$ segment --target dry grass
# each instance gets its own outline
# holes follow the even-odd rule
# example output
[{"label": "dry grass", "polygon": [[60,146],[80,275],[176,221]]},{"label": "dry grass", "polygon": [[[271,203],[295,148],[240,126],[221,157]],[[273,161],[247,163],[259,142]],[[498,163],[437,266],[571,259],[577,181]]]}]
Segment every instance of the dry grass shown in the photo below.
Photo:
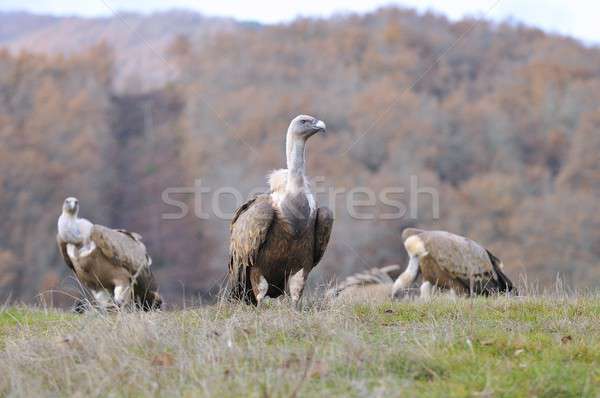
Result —
[{"label": "dry grass", "polygon": [[600,296],[589,295],[573,297],[487,298],[452,300],[440,297],[429,302],[393,302],[381,299],[368,303],[313,304],[302,312],[292,310],[287,302],[271,301],[262,309],[233,305],[221,305],[169,312],[103,315],[93,312],[82,316],[31,308],[8,308],[0,313],[0,396],[38,396],[251,396],[270,397],[291,396],[415,396],[596,397],[600,392]]}]

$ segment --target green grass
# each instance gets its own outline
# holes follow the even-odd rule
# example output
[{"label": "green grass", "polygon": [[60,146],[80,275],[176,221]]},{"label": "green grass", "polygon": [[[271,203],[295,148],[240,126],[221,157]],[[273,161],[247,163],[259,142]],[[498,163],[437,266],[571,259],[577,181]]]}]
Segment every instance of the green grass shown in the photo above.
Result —
[{"label": "green grass", "polygon": [[596,397],[600,395],[600,296],[558,297],[451,299],[438,298],[428,302],[390,302],[319,304],[300,312],[291,309],[288,302],[271,301],[262,309],[233,305],[204,307],[190,310],[145,314],[117,314],[106,316],[96,313],[77,316],[57,311],[28,308],[13,308],[0,312],[0,395],[5,396],[213,396],[245,396],[268,397],[293,396],[522,397]]},{"label": "green grass", "polygon": [[0,311],[0,348],[4,348],[5,340],[15,335],[24,330],[28,333],[33,333],[36,331],[40,333],[46,333],[53,324],[61,325],[65,322],[76,317],[72,314],[49,310],[35,310],[24,308],[11,308]]}]

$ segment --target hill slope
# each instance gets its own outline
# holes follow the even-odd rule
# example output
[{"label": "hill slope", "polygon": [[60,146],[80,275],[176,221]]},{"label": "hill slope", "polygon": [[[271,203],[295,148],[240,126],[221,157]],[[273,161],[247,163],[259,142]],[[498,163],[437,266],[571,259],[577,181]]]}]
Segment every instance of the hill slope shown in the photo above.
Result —
[{"label": "hill slope", "polygon": [[196,41],[200,41],[219,31],[231,31],[237,27],[238,23],[230,19],[204,17],[197,13],[184,11],[172,11],[145,15],[125,13],[106,18],[48,17],[25,13],[0,13],[0,47],[4,46],[15,52],[24,51],[39,53],[68,55],[86,50],[100,43],[105,43],[114,49],[117,74],[114,83],[119,90],[140,91],[159,86],[175,78],[173,69],[162,57],[169,45],[177,36],[182,35],[189,37]]}]

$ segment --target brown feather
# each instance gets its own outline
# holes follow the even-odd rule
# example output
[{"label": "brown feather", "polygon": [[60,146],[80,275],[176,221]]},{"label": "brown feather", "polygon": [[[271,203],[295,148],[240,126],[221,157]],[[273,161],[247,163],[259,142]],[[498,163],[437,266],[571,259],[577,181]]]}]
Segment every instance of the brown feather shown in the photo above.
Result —
[{"label": "brown feather", "polygon": [[317,214],[315,226],[315,238],[314,261],[314,266],[318,265],[324,254],[330,238],[332,230],[334,219],[332,211],[326,207],[321,207],[317,210]]},{"label": "brown feather", "polygon": [[308,211],[309,218],[299,221],[286,217],[295,213],[285,208],[281,211],[275,208],[270,195],[264,194],[251,199],[240,207],[234,216],[231,227],[230,255],[228,281],[228,297],[236,299],[241,299],[248,303],[256,304],[256,297],[250,286],[252,272],[255,280],[259,274],[268,281],[268,297],[277,297],[286,291],[288,278],[303,269],[307,275],[313,267],[317,265],[324,253],[331,233],[333,217],[328,208],[319,208],[315,213],[304,207],[304,202],[296,202],[298,212]]},{"label": "brown feather", "polygon": [[274,218],[274,210],[272,206],[270,196],[263,194],[252,198],[239,207],[233,217],[230,228],[231,232],[228,283],[228,293],[232,298],[253,301],[253,296],[249,284],[249,268],[255,264],[260,250],[263,245]]},{"label": "brown feather", "polygon": [[333,297],[337,296],[344,291],[351,288],[360,287],[370,285],[389,285],[389,290],[391,294],[391,288],[394,281],[400,274],[402,270],[400,265],[394,264],[395,265],[390,265],[380,268],[374,268],[351,275],[335,286],[327,291],[326,296],[329,297]]},{"label": "brown feather", "polygon": [[139,269],[148,265],[148,259],[145,245],[132,233],[124,230],[118,230],[112,229],[99,225],[94,225],[92,229],[90,238],[98,247],[106,257],[114,263],[126,269],[134,275]]},{"label": "brown feather", "polygon": [[67,252],[67,242],[62,241],[57,235],[57,242],[66,264],[73,270],[81,283],[86,287],[93,290],[105,289],[112,291],[117,283],[132,284],[136,303],[142,308],[146,310],[158,308],[162,305],[162,300],[157,291],[157,285],[149,265],[151,261],[145,246],[141,241],[141,235],[123,230],[116,230],[94,224],[91,231],[90,239],[97,247],[87,256],[78,258],[74,264]]},{"label": "brown feather", "polygon": [[59,234],[57,234],[56,238],[58,247],[63,259],[68,267],[74,272],[75,272],[75,268],[68,254],[67,249],[67,242],[66,242],[61,239]]},{"label": "brown feather", "polygon": [[489,294],[495,292],[512,290],[512,284],[504,274],[501,276],[507,280],[501,278],[489,255],[487,250],[477,243],[467,238],[444,231],[423,231],[417,235],[424,243],[427,255],[420,259],[420,269],[424,279],[441,288],[454,289],[457,293],[470,294]]},{"label": "brown feather", "polygon": [[112,229],[98,225],[94,225],[91,234],[91,238],[106,257],[114,264],[124,268],[128,271],[129,279],[133,285],[134,295],[138,304],[145,310],[156,308],[162,307],[162,299],[157,292],[157,285],[153,274],[150,267],[152,261],[145,246],[141,240],[142,236],[136,233],[120,229]]},{"label": "brown feather", "polygon": [[426,231],[420,229],[414,228],[406,228],[402,231],[401,238],[403,242],[411,236],[420,234]]}]

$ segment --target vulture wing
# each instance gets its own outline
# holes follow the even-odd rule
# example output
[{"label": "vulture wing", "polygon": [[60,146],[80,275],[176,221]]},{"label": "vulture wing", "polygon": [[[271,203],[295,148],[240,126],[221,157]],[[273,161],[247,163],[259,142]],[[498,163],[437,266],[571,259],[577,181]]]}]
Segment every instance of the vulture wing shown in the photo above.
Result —
[{"label": "vulture wing", "polygon": [[229,264],[228,286],[229,294],[234,298],[240,299],[245,296],[249,285],[245,283],[248,270],[250,267],[254,266],[263,245],[273,222],[275,213],[271,201],[270,196],[263,194],[250,199],[239,208],[234,215],[231,224],[230,259]]},{"label": "vulture wing", "polygon": [[420,229],[414,228],[405,228],[402,232],[401,237],[403,242],[404,242],[411,236],[420,234],[426,231]]},{"label": "vulture wing", "polygon": [[391,265],[380,268],[372,268],[368,270],[354,274],[348,277],[336,286],[328,290],[326,294],[327,297],[334,297],[338,295],[343,291],[351,287],[358,286],[362,286],[376,284],[387,284],[392,285],[395,278],[401,273],[401,267],[398,265]]},{"label": "vulture wing", "polygon": [[393,265],[388,265],[378,269],[382,272],[386,274],[391,278],[392,282],[396,280],[403,270],[401,266],[397,264],[391,264]]},{"label": "vulture wing", "polygon": [[490,259],[495,272],[497,276],[498,284],[499,291],[512,292],[518,294],[512,282],[508,277],[503,271],[503,266],[501,261],[493,254],[488,250],[486,251]]},{"label": "vulture wing", "polygon": [[315,224],[315,243],[313,261],[315,267],[319,262],[324,254],[330,238],[334,219],[333,214],[329,208],[325,207],[321,207],[317,210],[317,214]]},{"label": "vulture wing", "polygon": [[57,234],[57,238],[56,236],[58,246],[62,256],[67,266],[75,273],[75,269],[73,264],[68,254],[67,249],[67,242],[63,241],[60,237],[61,236]]},{"label": "vulture wing", "polygon": [[151,264],[151,260],[147,253],[146,246],[142,243],[140,235],[123,230],[118,230],[112,229],[99,225],[93,225],[91,232],[91,239],[101,251],[105,257],[109,259],[116,265],[127,269],[131,274],[135,274],[138,270]]},{"label": "vulture wing", "polygon": [[478,293],[489,293],[493,289],[497,290],[497,276],[487,251],[481,246],[475,242],[469,239],[443,231],[428,231],[418,235],[423,239],[427,251],[441,269],[445,271],[453,277],[459,280],[473,292]]}]

